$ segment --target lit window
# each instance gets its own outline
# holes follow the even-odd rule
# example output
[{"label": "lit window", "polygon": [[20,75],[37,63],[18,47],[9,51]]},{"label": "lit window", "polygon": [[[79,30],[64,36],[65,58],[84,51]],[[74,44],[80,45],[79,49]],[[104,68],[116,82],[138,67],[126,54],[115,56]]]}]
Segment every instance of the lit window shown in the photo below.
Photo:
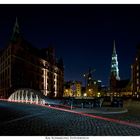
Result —
[{"label": "lit window", "polygon": [[137,92],[139,90],[139,86],[137,86]]},{"label": "lit window", "polygon": [[139,84],[139,79],[137,79],[137,84]]}]

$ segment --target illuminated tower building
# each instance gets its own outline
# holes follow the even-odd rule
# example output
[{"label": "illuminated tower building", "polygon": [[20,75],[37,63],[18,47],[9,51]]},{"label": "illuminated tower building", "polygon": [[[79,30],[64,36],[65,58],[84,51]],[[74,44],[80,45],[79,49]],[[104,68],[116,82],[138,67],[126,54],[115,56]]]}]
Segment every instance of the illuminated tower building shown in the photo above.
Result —
[{"label": "illuminated tower building", "polygon": [[114,41],[113,52],[112,56],[111,67],[111,75],[112,75],[117,79],[115,80],[120,80],[119,73],[118,63],[116,51],[115,44],[115,39]]},{"label": "illuminated tower building", "polygon": [[118,62],[116,51],[115,45],[115,41],[114,39],[113,50],[111,64],[111,70],[110,83],[110,87],[111,91],[116,91],[117,86],[117,82],[120,81],[119,73]]}]

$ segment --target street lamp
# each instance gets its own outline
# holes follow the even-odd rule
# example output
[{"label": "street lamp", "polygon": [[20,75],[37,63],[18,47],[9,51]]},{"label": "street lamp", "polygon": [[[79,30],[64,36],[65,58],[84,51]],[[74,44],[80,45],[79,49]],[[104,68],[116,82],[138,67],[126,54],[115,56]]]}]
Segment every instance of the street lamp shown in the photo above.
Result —
[{"label": "street lamp", "polygon": [[87,95],[87,93],[84,93],[84,97],[88,96]]},{"label": "street lamp", "polygon": [[97,94],[97,97],[100,97],[101,93],[99,91]]},{"label": "street lamp", "polygon": [[86,84],[87,86],[86,82],[87,78],[86,80],[87,77],[85,73],[83,76],[85,79],[85,90],[86,88]]}]

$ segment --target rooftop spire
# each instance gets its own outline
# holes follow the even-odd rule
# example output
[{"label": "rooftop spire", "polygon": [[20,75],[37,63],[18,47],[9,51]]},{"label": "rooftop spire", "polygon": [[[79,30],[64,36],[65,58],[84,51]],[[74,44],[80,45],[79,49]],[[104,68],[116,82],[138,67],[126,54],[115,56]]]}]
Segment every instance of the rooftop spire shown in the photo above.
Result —
[{"label": "rooftop spire", "polygon": [[16,16],[15,26],[14,24],[13,32],[18,33],[19,33],[19,26],[17,17]]},{"label": "rooftop spire", "polygon": [[116,49],[115,45],[115,41],[114,39],[113,50],[113,54],[116,54]]},{"label": "rooftop spire", "polygon": [[13,29],[12,37],[11,40],[14,41],[17,39],[18,36],[19,38],[20,32],[18,21],[18,18],[16,16],[16,19]]},{"label": "rooftop spire", "polygon": [[111,75],[113,72],[113,74],[116,78],[118,81],[120,79],[119,74],[118,61],[117,55],[116,52],[115,44],[115,40],[114,39],[113,46],[113,51],[111,65]]}]

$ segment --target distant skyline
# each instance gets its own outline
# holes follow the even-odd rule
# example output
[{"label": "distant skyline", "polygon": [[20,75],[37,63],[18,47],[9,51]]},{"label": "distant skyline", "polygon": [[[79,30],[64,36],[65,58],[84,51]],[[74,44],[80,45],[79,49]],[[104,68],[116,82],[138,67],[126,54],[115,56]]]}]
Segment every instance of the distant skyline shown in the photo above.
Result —
[{"label": "distant skyline", "polygon": [[88,72],[89,67],[97,69],[93,74],[94,78],[98,80],[102,80],[104,85],[108,85],[109,78],[111,69],[111,59],[113,48],[113,42],[115,39],[116,45],[116,50],[118,57],[120,76],[121,79],[125,79],[130,78],[131,74],[131,65],[134,61],[136,52],[136,46],[140,41],[140,5],[0,5],[0,16],[1,20],[0,25],[0,48],[7,46],[8,41],[12,34],[12,30],[14,25],[16,16],[18,17],[19,25],[24,38],[30,42],[34,46],[40,48],[48,47],[48,44],[51,42],[55,48],[56,52],[56,55],[62,57],[64,61],[65,72],[64,75],[65,80],[78,80],[84,82],[84,80],[82,77],[83,73]]}]

